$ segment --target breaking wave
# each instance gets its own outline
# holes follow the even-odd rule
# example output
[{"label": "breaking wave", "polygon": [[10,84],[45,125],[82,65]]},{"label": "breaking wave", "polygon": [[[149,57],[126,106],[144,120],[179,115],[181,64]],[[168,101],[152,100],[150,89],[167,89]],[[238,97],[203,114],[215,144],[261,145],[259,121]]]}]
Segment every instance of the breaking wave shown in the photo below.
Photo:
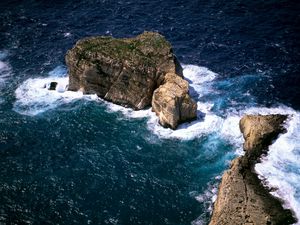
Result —
[{"label": "breaking wave", "polygon": [[[239,120],[245,114],[290,114],[290,119],[287,124],[287,133],[282,135],[270,148],[268,156],[264,157],[261,163],[257,164],[255,168],[261,177],[266,181],[267,185],[277,189],[272,194],[279,197],[285,201],[285,207],[290,208],[296,212],[297,217],[300,218],[300,169],[299,165],[300,153],[300,113],[286,106],[282,105],[270,108],[263,107],[258,105],[255,98],[248,91],[249,83],[258,85],[269,78],[259,75],[245,75],[234,78],[220,79],[217,74],[204,67],[200,67],[195,65],[183,65],[183,71],[184,77],[190,82],[190,93],[197,102],[197,119],[191,122],[182,124],[175,130],[161,127],[158,123],[158,119],[153,112],[149,109],[137,111],[107,102],[94,95],[85,95],[81,92],[75,92],[67,91],[68,83],[67,69],[62,65],[49,72],[49,76],[45,78],[28,79],[18,87],[15,93],[17,99],[14,105],[14,110],[22,114],[33,116],[82,98],[90,100],[96,100],[102,102],[108,112],[121,112],[125,118],[147,118],[147,128],[161,138],[174,138],[184,140],[189,140],[201,137],[210,134],[215,134],[218,138],[227,140],[235,149],[236,154],[243,154],[242,147],[243,140],[242,135],[239,129]],[[216,195],[215,191],[195,197],[200,201],[213,202]],[[50,82],[57,82],[56,90],[49,90]],[[5,71],[6,65],[0,60],[0,71]],[[195,224],[200,224],[201,219],[194,221]]]},{"label": "breaking wave", "polygon": [[[9,64],[6,59],[7,59],[8,53],[7,51],[0,51],[0,90],[5,88],[5,83],[10,76],[11,74],[11,68]],[[2,93],[0,92],[0,104],[5,101],[1,95]]]},{"label": "breaking wave", "polygon": [[[91,99],[97,96],[92,95],[83,95],[83,93],[79,91],[77,92],[68,91],[69,78],[68,77],[66,68],[62,66],[58,66],[53,70],[49,72],[49,76],[45,78],[36,78],[27,80],[19,86],[15,92],[16,100],[13,109],[17,112],[21,114],[32,116],[42,113],[46,111],[81,98]],[[55,90],[49,90],[51,82],[56,82],[57,84]]]}]

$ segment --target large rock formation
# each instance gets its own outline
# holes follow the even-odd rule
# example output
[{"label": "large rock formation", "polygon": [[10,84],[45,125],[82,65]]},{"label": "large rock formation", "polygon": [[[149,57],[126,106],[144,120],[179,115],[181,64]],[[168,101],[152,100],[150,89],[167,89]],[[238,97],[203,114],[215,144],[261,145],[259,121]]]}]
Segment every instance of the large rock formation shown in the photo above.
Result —
[{"label": "large rock formation", "polygon": [[232,161],[230,169],[224,173],[219,189],[218,197],[214,205],[214,209],[210,225],[235,225],[239,224],[256,225],[284,225],[291,224],[296,222],[290,210],[284,209],[280,200],[271,195],[267,189],[262,184],[254,170],[254,166],[261,155],[267,152],[267,148],[280,133],[285,131],[283,123],[287,116],[283,115],[276,115],[258,116],[246,115],[240,121],[240,128],[243,134],[245,141],[244,145],[245,155],[237,158]]},{"label": "large rock formation", "polygon": [[[160,34],[153,32],[145,32],[134,38],[117,39],[110,37],[92,37],[79,40],[73,48],[66,53],[66,61],[69,71],[69,90],[75,91],[80,90],[87,94],[95,94],[107,100],[126,107],[131,107],[136,110],[142,109],[151,105],[153,93],[161,84],[164,84],[164,89],[158,92],[161,95],[166,95],[173,100],[167,101],[163,100],[163,103],[159,103],[159,98],[155,102],[161,107],[155,107],[154,111],[160,115],[161,111],[171,113],[171,110],[163,110],[162,107],[180,109],[180,115],[176,114],[162,117],[161,124],[176,129],[177,123],[196,118],[195,104],[188,94],[188,84],[183,80],[182,69],[173,52],[170,43]],[[177,81],[168,84],[169,79],[165,79],[166,73],[173,73],[172,78]],[[184,83],[182,92],[179,91],[180,87],[175,85],[180,83]],[[172,97],[170,93],[176,88],[176,92]],[[176,102],[174,106],[169,106],[169,101],[171,105]]]},{"label": "large rock formation", "polygon": [[188,82],[180,77],[173,73],[168,73],[165,77],[162,85],[154,91],[152,102],[152,108],[156,113],[162,126],[169,127],[175,129],[180,121],[188,121],[194,119],[196,114],[197,106],[195,102],[190,98],[189,93],[189,87]]}]

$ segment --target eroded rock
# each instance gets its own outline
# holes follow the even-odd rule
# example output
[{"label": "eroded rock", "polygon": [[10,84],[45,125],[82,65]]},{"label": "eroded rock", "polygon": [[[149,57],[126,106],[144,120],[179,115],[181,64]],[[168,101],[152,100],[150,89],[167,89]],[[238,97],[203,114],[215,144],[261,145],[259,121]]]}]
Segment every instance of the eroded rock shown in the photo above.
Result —
[{"label": "eroded rock", "polygon": [[145,32],[134,38],[117,39],[112,37],[92,37],[79,40],[73,48],[67,52],[66,59],[66,63],[69,69],[69,74],[70,78],[69,85],[69,90],[75,91],[80,90],[87,94],[95,93],[99,96],[107,100],[126,107],[131,107],[135,109],[141,109],[150,106],[154,90],[160,85],[166,73],[171,72],[176,73],[182,77],[182,69],[175,56],[172,52],[171,44],[160,34],[153,32]]},{"label": "eroded rock", "polygon": [[165,75],[164,83],[160,87],[155,90],[153,95],[152,102],[152,108],[156,113],[159,118],[160,124],[165,127],[169,127],[175,130],[179,123],[195,119],[196,117],[197,106],[195,102],[189,95],[189,87],[188,82],[179,76],[173,73],[169,73]]},{"label": "eroded rock", "polygon": [[56,88],[58,84],[57,82],[50,82],[48,90],[56,90]]},{"label": "eroded rock", "polygon": [[[132,108],[136,110],[142,109],[154,103],[153,109],[159,117],[162,125],[175,129],[180,122],[187,121],[196,118],[195,102],[190,97],[188,91],[188,84],[183,78],[182,69],[173,52],[170,43],[160,34],[153,32],[146,32],[133,38],[128,38],[118,39],[111,37],[92,37],[79,40],[73,48],[66,53],[66,61],[69,71],[69,90],[74,91],[80,90],[87,94],[96,94],[104,99],[123,106]],[[153,100],[152,102],[153,91],[157,89]],[[167,73],[173,74],[166,78]]]},{"label": "eroded rock", "polygon": [[214,209],[210,225],[223,225],[227,224],[234,225],[240,224],[267,225],[292,224],[296,222],[291,211],[283,208],[280,200],[271,195],[267,189],[262,184],[254,170],[254,165],[262,154],[266,152],[268,147],[279,134],[285,131],[283,123],[287,116],[285,115],[271,115],[263,116],[245,115],[240,121],[240,128],[245,139],[244,147],[245,155],[237,158],[232,161],[230,169],[225,172],[222,178],[217,199],[214,205]]}]

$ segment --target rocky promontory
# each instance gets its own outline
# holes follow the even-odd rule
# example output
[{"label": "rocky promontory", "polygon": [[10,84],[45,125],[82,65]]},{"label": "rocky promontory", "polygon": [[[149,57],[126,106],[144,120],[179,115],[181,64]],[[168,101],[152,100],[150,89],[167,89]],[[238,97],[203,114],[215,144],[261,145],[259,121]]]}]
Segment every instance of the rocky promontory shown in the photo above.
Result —
[{"label": "rocky promontory", "polygon": [[235,225],[239,224],[256,225],[286,225],[295,223],[296,221],[291,211],[282,207],[282,202],[270,194],[269,190],[262,184],[254,170],[254,165],[258,161],[262,154],[266,154],[269,146],[278,136],[280,133],[285,132],[283,124],[287,117],[286,115],[269,115],[265,116],[259,115],[245,115],[240,121],[240,129],[243,134],[245,140],[244,147],[245,155],[233,160],[229,169],[224,174],[220,185],[217,199],[214,205],[214,210],[209,225]]},{"label": "rocky promontory", "polygon": [[179,123],[191,120],[196,118],[196,104],[189,95],[188,90],[188,82],[183,79],[182,69],[172,50],[170,43],[161,35],[155,32],[145,32],[137,37],[119,39],[108,36],[104,36],[85,38],[78,41],[72,49],[67,52],[66,57],[66,62],[69,72],[69,90],[74,91],[81,91],[86,94],[96,94],[100,97],[117,104],[139,110],[152,105],[154,111],[159,117],[160,124],[175,129]]}]

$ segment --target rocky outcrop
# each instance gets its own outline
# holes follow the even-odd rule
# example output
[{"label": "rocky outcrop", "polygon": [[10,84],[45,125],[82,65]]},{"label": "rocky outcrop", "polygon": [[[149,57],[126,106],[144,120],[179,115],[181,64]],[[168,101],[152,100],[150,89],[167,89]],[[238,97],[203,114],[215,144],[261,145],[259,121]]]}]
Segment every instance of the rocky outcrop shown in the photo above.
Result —
[{"label": "rocky outcrop", "polygon": [[268,147],[272,142],[280,133],[285,131],[283,123],[287,116],[283,115],[272,115],[262,116],[246,115],[240,121],[240,128],[243,134],[245,141],[244,145],[245,155],[237,158],[232,161],[230,168],[224,174],[220,185],[217,199],[214,205],[214,211],[209,225],[234,225],[238,224],[257,225],[284,225],[291,224],[296,222],[290,210],[284,209],[280,200],[271,195],[267,189],[262,184],[254,170],[254,166],[261,155],[267,152]]},{"label": "rocky outcrop", "polygon": [[[173,95],[172,101],[165,101],[153,110],[160,108],[160,112],[155,112],[160,115],[162,111],[164,116],[160,123],[168,127],[176,128],[177,124],[188,119],[196,118],[196,112],[187,107],[187,104],[193,104],[193,102],[189,97],[186,88],[189,85],[183,80],[182,69],[173,52],[170,43],[160,34],[153,32],[146,32],[133,38],[118,39],[104,36],[87,38],[79,40],[73,48],[66,53],[66,61],[69,71],[69,90],[74,91],[80,90],[87,94],[96,94],[104,99],[126,107],[130,107],[136,110],[142,109],[151,105],[153,93],[162,83],[164,86],[163,91],[159,91],[160,95],[168,94],[168,98],[172,98],[171,91],[175,84],[183,83],[187,85],[183,85],[185,89],[179,93],[180,86],[176,87],[176,94]],[[162,107],[174,108],[168,104],[173,104],[173,100],[177,103],[175,105],[176,111],[179,107],[181,115],[175,114],[166,116],[166,112],[171,113],[170,110],[162,110]],[[172,73],[175,80],[172,85],[167,83],[168,79],[164,79],[167,73]]]},{"label": "rocky outcrop", "polygon": [[55,82],[50,82],[48,90],[56,90],[57,84],[59,83]]},{"label": "rocky outcrop", "polygon": [[189,95],[189,87],[188,82],[180,77],[173,73],[167,73],[164,79],[164,83],[158,88],[154,92],[152,100],[152,110],[155,111],[159,119],[161,125],[169,128],[175,129],[180,122],[187,121],[194,119],[196,114],[197,108],[196,104]]}]

